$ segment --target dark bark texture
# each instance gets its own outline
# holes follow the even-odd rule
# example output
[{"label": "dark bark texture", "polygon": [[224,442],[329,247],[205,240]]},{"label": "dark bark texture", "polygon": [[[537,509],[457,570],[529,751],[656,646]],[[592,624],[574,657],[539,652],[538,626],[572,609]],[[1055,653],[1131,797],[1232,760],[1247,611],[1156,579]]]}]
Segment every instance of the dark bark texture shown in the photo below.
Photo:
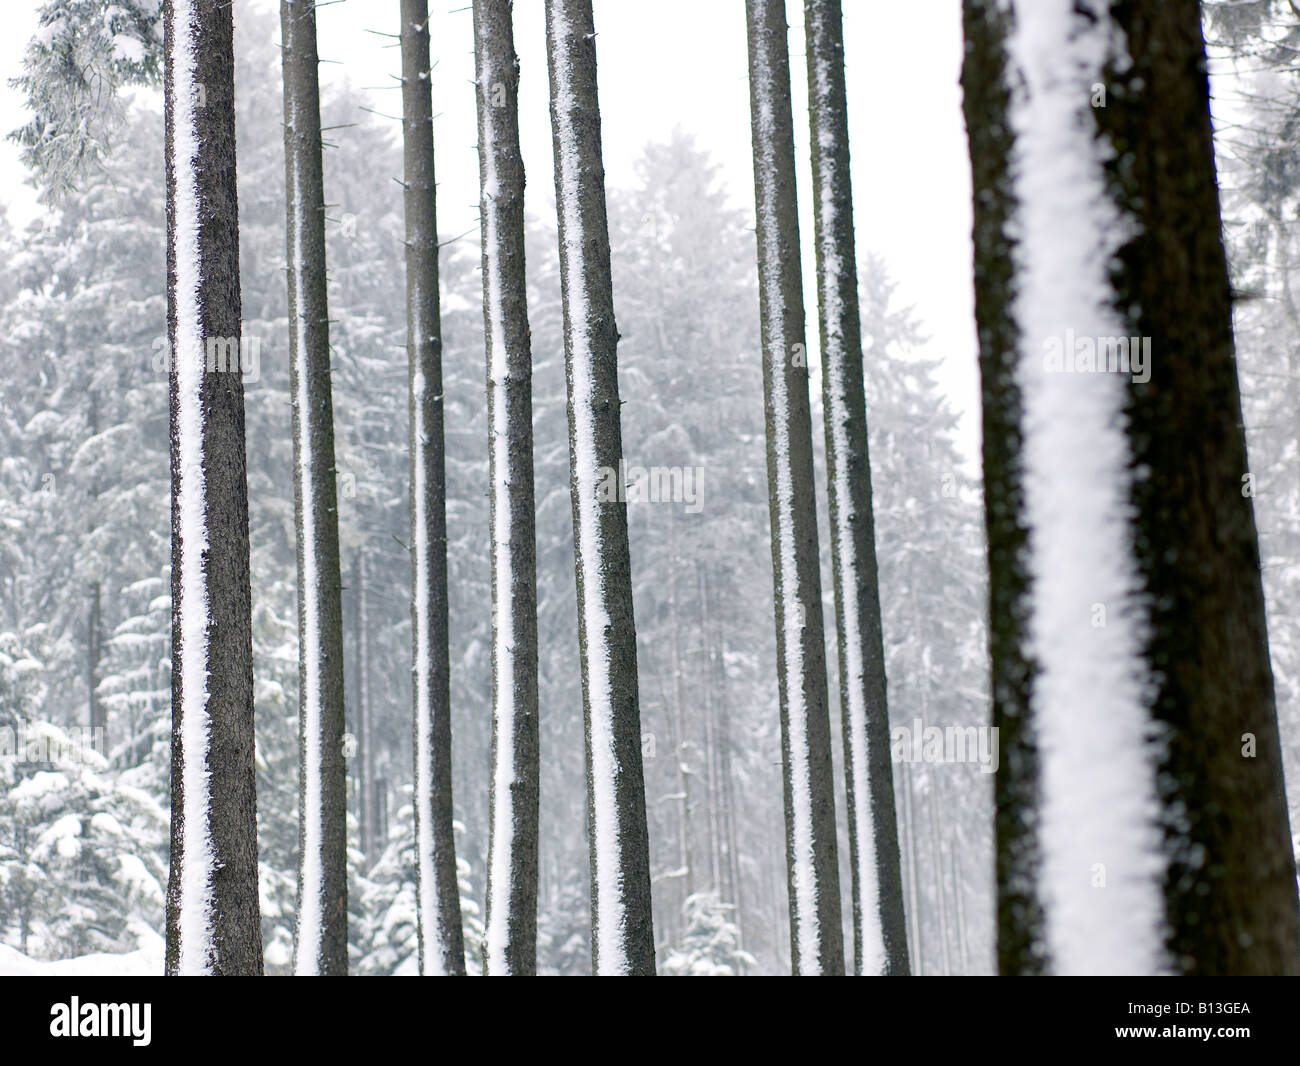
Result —
[{"label": "dark bark texture", "polygon": [[[536,921],[538,882],[538,813],[539,793],[536,565],[530,340],[525,269],[524,170],[519,144],[518,111],[519,62],[514,49],[511,0],[474,0],[483,254],[484,298],[491,492],[493,643],[492,835],[490,839],[486,923],[492,929],[495,908],[506,900],[505,973],[530,976],[536,969]],[[512,817],[508,839],[497,838],[497,766],[507,759]],[[509,572],[499,569],[497,557],[497,517],[502,506],[508,507]],[[497,849],[506,849],[509,876],[508,897],[493,882]],[[500,743],[502,705],[509,708],[511,741],[507,748]],[[498,673],[498,659],[504,655],[510,658],[510,691]],[[509,601],[510,631],[500,629],[500,605]],[[504,357],[505,378],[494,375],[494,360]],[[499,306],[494,306],[490,272],[495,273]],[[486,963],[490,975],[497,961],[489,951]],[[509,500],[500,499],[502,479]],[[504,440],[497,439],[503,414]]]},{"label": "dark bark texture", "polygon": [[[462,975],[465,967],[453,828],[445,479],[444,418],[432,105],[428,0],[401,0],[401,41],[409,383],[413,589],[413,650],[416,664],[427,663],[429,674],[427,698],[422,704],[419,684],[414,687],[414,729],[430,729],[429,772],[433,792],[426,805],[416,789],[415,812],[418,851],[421,825],[430,824],[432,841],[433,888],[442,947],[441,972]],[[427,916],[420,910],[421,972],[429,972],[434,932],[425,928]],[[427,603],[427,646],[421,646],[420,593]],[[421,774],[419,741],[414,744],[417,782]],[[417,860],[417,899],[424,875]],[[425,529],[419,530],[419,513],[424,512]],[[417,498],[422,481],[423,499]]]},{"label": "dark bark texture", "polygon": [[[831,537],[835,595],[842,732],[844,737],[854,916],[855,972],[863,974],[864,932],[858,855],[866,843],[858,839],[858,805],[868,805],[875,855],[876,905],[884,955],[882,974],[906,975],[909,969],[893,780],[866,411],[854,235],[842,17],[840,0],[804,0],[820,314],[819,319]],[[869,795],[857,795],[852,737],[857,729],[865,731]],[[866,722],[852,722],[851,686],[860,686]],[[846,574],[839,531],[845,527],[856,566]],[[848,667],[854,659],[862,665],[860,680]],[[841,476],[849,488],[847,498],[841,498],[838,489]],[[841,426],[844,454],[839,449],[834,426]],[[846,627],[846,612],[853,612],[857,627]],[[848,641],[856,637],[858,645],[851,656]],[[842,382],[842,390],[834,387],[835,376]],[[825,217],[828,200],[833,218]]]},{"label": "dark bark texture", "polygon": [[[834,790],[820,580],[812,438],[799,239],[785,0],[746,0],[753,153],[758,230],[758,256],[768,472],[787,838],[787,869],[790,898],[792,965],[797,974],[842,975],[844,967],[835,825]],[[806,759],[811,813],[812,878],[817,944],[800,944],[800,921],[796,884],[795,788],[793,759]],[[791,752],[791,714],[800,714],[804,752]],[[787,661],[787,639],[798,643],[802,670]],[[793,572],[789,572],[780,545],[784,538],[793,542]],[[802,623],[796,636],[787,632],[792,608]],[[786,396],[785,411],[777,410],[774,385]],[[783,471],[787,471],[789,500],[782,500]]]},{"label": "dark bark texture", "polygon": [[[1131,335],[1152,337],[1151,380],[1133,385],[1127,410],[1134,463],[1151,471],[1134,484],[1139,569],[1150,593],[1152,624],[1146,654],[1158,683],[1154,715],[1167,728],[1168,752],[1159,774],[1171,862],[1165,886],[1173,961],[1177,972],[1198,975],[1300,974],[1297,889],[1284,786],[1253,504],[1242,485],[1249,472],[1233,341],[1230,284],[1222,241],[1200,5],[1189,0],[1120,0],[1111,13],[1128,46],[1126,60],[1107,70],[1108,105],[1093,112],[1116,152],[1108,171],[1113,196],[1137,219],[1141,231],[1122,249],[1115,276],[1116,302]],[[1256,741],[1255,757],[1242,756],[1247,734]]]},{"label": "dark bark texture", "polygon": [[[1287,819],[1253,507],[1242,486],[1248,468],[1231,327],[1231,295],[1222,241],[1199,6],[1189,0],[1119,0],[1107,9],[1077,4],[1076,19],[1113,19],[1119,50],[1105,70],[1106,104],[1091,112],[1110,149],[1105,175],[1109,196],[1136,224],[1112,267],[1113,311],[1127,335],[1151,338],[1150,380],[1126,389],[1126,429],[1132,464],[1133,551],[1150,623],[1143,654],[1150,670],[1152,711],[1163,738],[1158,776],[1168,865],[1165,886],[1166,943],[1173,972],[1192,975],[1295,974],[1298,966],[1296,882]],[[1036,894],[1038,781],[1031,702],[1034,665],[1022,653],[1029,584],[1020,558],[1025,542],[1021,402],[1013,378],[1018,340],[1012,309],[1016,284],[1007,229],[1015,214],[1006,43],[1013,16],[991,0],[967,0],[965,90],[975,194],[975,273],[984,396],[986,511],[989,539],[995,724],[1001,728],[1002,766],[998,778],[999,969],[1004,973],[1038,973],[1049,967],[1042,946],[1042,906]],[[1256,755],[1242,752],[1250,737]]]},{"label": "dark bark texture", "polygon": [[[317,943],[305,943],[301,921],[295,943],[299,968],[303,968],[302,951],[312,951],[317,959],[307,969],[324,976],[347,974],[347,913],[346,768],[342,745],[345,722],[341,566],[338,531],[328,312],[315,0],[281,0],[281,14],[286,184],[289,343],[294,437],[294,476],[297,553],[300,716],[299,721],[300,780],[298,916],[303,914],[303,894],[317,889],[304,883],[303,865],[308,846],[306,819],[320,819],[320,931]],[[320,765],[320,811],[310,811],[305,777],[311,740],[306,704],[310,677],[319,688],[318,758]],[[308,600],[306,554],[314,556],[315,600]],[[303,468],[303,435],[308,437],[311,461]],[[318,633],[318,646],[312,650],[307,636],[309,627]],[[305,390],[306,408],[299,401]]]},{"label": "dark bark texture", "polygon": [[[248,515],[243,384],[238,368],[204,374],[201,395],[206,515],[209,547],[203,566],[211,617],[207,626],[210,801],[208,815],[214,855],[211,972],[217,975],[260,975],[263,969],[257,856]],[[233,81],[233,30],[230,4],[221,0],[193,0],[191,26],[195,39],[195,83],[204,89],[203,105],[196,107],[200,330],[204,338],[238,338],[241,318]],[[172,625],[173,673],[171,874],[167,897],[167,973],[178,973],[180,940],[180,872],[184,857],[182,723],[187,713],[202,713],[203,708],[185,706],[181,697],[181,526],[177,500],[179,477],[177,357],[175,96],[172,57],[176,12],[173,0],[165,5],[168,270],[168,329],[171,353],[170,399],[172,492]]]},{"label": "dark bark texture", "polygon": [[994,782],[996,814],[997,960],[1001,974],[1039,974],[1047,964],[1041,948],[1042,904],[1036,893],[1035,875],[1040,859],[1037,830],[1040,789],[1037,741],[1029,710],[1029,693],[1036,667],[1023,653],[1028,639],[1025,606],[1030,586],[1023,559],[1027,541],[1022,461],[1022,400],[1015,373],[1019,337],[1011,306],[1014,297],[1013,244],[1009,229],[1015,202],[1009,171],[1013,141],[1007,121],[1010,99],[1003,46],[1009,27],[1008,17],[993,0],[966,0],[963,13],[966,50],[962,74],[963,102],[972,165],[975,304],[981,379],[985,519],[989,573],[989,635],[992,670],[993,725],[999,730],[1000,766]]},{"label": "dark bark texture", "polygon": [[[588,822],[592,856],[593,967],[601,973],[600,922],[609,918],[600,913],[596,882],[595,783],[592,772],[592,702],[598,699],[612,707],[616,806],[618,825],[618,887],[624,918],[620,934],[628,974],[653,974],[655,969],[648,839],[642,764],[635,628],[625,502],[597,502],[600,550],[582,534],[580,514],[595,493],[597,471],[579,470],[575,442],[578,422],[589,420],[594,429],[596,468],[618,471],[622,452],[617,362],[618,334],[614,315],[597,85],[595,35],[591,0],[547,0],[548,58],[563,285],[571,472],[581,661],[587,746]],[[598,574],[609,624],[605,632],[593,632],[585,607],[587,585]],[[592,382],[591,397],[575,395],[575,338],[584,334],[591,366],[583,368]],[[590,663],[603,644],[609,653],[608,692],[592,692]],[[572,183],[564,179],[564,154],[572,152],[575,174]],[[580,244],[584,270],[578,272],[568,243]],[[576,233],[566,216],[565,203],[576,205]],[[566,144],[560,129],[565,122],[572,125],[573,141]],[[559,84],[571,85],[572,91],[562,98]],[[575,289],[585,291],[585,317],[581,296]]]}]

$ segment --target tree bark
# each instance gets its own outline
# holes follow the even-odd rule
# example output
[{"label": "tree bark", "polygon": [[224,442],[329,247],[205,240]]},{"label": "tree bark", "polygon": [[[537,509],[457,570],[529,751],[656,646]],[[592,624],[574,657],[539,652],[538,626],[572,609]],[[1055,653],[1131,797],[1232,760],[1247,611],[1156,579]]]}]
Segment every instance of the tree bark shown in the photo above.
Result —
[{"label": "tree bark", "polygon": [[488,410],[493,626],[493,724],[485,967],[488,974],[533,975],[536,970],[539,771],[538,738],[536,561],[532,435],[531,356],[525,268],[524,177],[518,130],[518,60],[514,48],[510,0],[474,0]]},{"label": "tree bark", "polygon": [[295,973],[306,976],[347,974],[346,762],[342,747],[345,727],[341,567],[338,532],[329,335],[315,0],[281,0],[286,186],[289,342],[294,441],[294,483],[297,555],[300,712],[299,855]]},{"label": "tree bark", "polygon": [[756,202],[767,451],[786,826],[792,965],[796,975],[842,975],[843,951],[835,830],[834,787],[828,711],[811,428],[799,241],[785,0],[747,0],[751,113]]},{"label": "tree bark", "polygon": [[[1295,868],[1290,845],[1253,509],[1243,487],[1247,464],[1232,336],[1230,291],[1221,235],[1199,5],[1132,0],[1107,8],[1060,1],[1010,12],[990,0],[966,0],[966,105],[975,193],[976,292],[985,406],[986,519],[989,531],[995,724],[1002,728],[998,802],[999,967],[1005,973],[1138,970],[1196,975],[1296,974],[1299,965]],[[1098,320],[1113,333],[1148,343],[1145,373],[1076,375],[1063,384],[1045,358],[1054,328],[1089,333]],[[1133,783],[1123,767],[1137,735],[1154,735],[1139,765],[1149,800],[1116,822],[1115,781]],[[1100,531],[1070,563],[1088,571],[1089,582],[1069,589],[1051,552],[1079,522]],[[1114,682],[1088,690],[1097,716],[1079,715],[1064,676],[1107,676],[1117,658],[1129,664],[1131,692]],[[1128,587],[1109,591],[1087,554],[1101,538],[1126,571]],[[1058,449],[1049,474],[1044,471],[1045,444],[1089,425],[1099,408],[1110,413],[1078,450]],[[1047,182],[1057,146],[1080,155],[1068,187]],[[1086,811],[1062,806],[1062,764],[1093,800]],[[1110,506],[1097,500],[1099,478],[1086,476],[1099,455],[1109,463]],[[1086,203],[1046,206],[1062,190],[1094,190]],[[1067,924],[1053,902],[1079,884]],[[1106,88],[1105,106],[1088,106],[1096,84]],[[1088,894],[1090,867],[1109,887]],[[1043,303],[1055,304],[1060,321],[1044,323]],[[1086,297],[1089,282],[1102,294],[1101,307]],[[1049,642],[1042,628],[1064,616]],[[1044,506],[1066,499],[1061,517]]]},{"label": "tree bark", "polygon": [[616,352],[618,335],[614,318],[597,89],[595,39],[591,0],[547,0],[548,60],[564,314],[573,520],[587,765],[593,924],[593,968],[597,974],[653,975],[655,969],[647,827],[641,753],[636,644],[625,502],[601,491],[618,477],[622,450]]},{"label": "tree bark", "polygon": [[805,11],[824,414],[841,710],[852,874],[855,973],[860,974],[907,975],[908,959],[893,779],[866,411],[853,218],[842,18],[840,0],[805,0]]},{"label": "tree bark", "polygon": [[165,7],[165,91],[170,432],[172,491],[172,809],[166,969],[168,974],[257,975],[263,967],[258,889],[248,520],[243,382],[237,370],[206,372],[205,339],[240,337],[240,307],[231,6],[223,0],[167,0]]},{"label": "tree bark", "polygon": [[401,33],[410,433],[413,594],[414,716],[416,864],[421,974],[463,975],[465,968],[453,824],[445,487],[444,416],[432,114],[428,0],[401,0]]}]

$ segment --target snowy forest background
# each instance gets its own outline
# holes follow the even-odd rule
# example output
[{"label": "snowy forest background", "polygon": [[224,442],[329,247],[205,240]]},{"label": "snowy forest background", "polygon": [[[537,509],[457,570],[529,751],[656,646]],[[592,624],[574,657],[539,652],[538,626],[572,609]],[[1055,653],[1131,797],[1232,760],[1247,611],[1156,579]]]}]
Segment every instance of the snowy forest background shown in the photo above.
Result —
[{"label": "snowy forest background", "polygon": [[[20,753],[0,755],[0,943],[36,961],[138,951],[142,970],[159,971],[167,866],[170,733],[169,497],[161,96],[137,93],[105,161],[57,211],[0,239],[0,724],[59,739],[104,717],[108,753],[35,765]],[[700,469],[699,503],[629,505],[657,963],[660,973],[781,973],[790,969],[753,216],[720,181],[707,147],[685,134],[644,146],[633,186],[610,188],[609,209],[627,463]],[[416,935],[412,864],[410,634],[402,202],[396,125],[367,111],[357,93],[340,89],[322,100],[327,137],[344,148],[325,152],[333,352],[349,714],[369,706],[379,839],[362,841],[357,759],[350,760],[350,964],[354,974],[413,973]],[[959,448],[956,413],[919,348],[927,326],[895,298],[888,262],[863,254],[860,283],[875,514],[891,716],[897,724],[982,725],[989,721],[985,570],[980,488]],[[1300,43],[1300,18],[1264,26],[1220,16],[1211,26],[1234,111],[1217,129],[1227,239],[1239,290],[1236,327],[1293,826],[1300,816],[1300,311],[1293,288],[1300,181],[1293,145],[1300,89],[1290,58]],[[260,377],[246,382],[262,913],[267,973],[291,969],[298,823],[298,676],[278,26],[271,12],[241,3],[235,22],[243,335],[260,343]],[[561,311],[554,217],[544,183],[534,182],[528,238],[537,507],[541,768],[538,972],[590,972],[587,841]],[[477,968],[487,845],[491,684],[486,421],[478,231],[446,235],[441,256],[456,822],[468,962]],[[993,973],[992,779],[977,763],[894,764],[911,960],[917,974]],[[824,612],[833,618],[829,539],[822,516]],[[847,828],[840,826],[841,883],[849,885]]]}]

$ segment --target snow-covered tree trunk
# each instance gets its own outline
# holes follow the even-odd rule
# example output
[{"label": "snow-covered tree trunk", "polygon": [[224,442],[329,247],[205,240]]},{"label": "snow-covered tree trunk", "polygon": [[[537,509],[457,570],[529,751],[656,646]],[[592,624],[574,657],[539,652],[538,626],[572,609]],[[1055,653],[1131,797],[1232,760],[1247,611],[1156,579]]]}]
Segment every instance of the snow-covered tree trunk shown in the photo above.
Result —
[{"label": "snow-covered tree trunk", "polygon": [[531,356],[525,269],[524,206],[525,177],[519,143],[517,96],[519,72],[514,46],[510,0],[475,0],[474,5],[488,413],[493,630],[493,721],[490,792],[490,830],[486,909],[485,968],[488,975],[530,975],[535,973],[538,858],[537,594],[532,437]]},{"label": "snow-covered tree trunk", "polygon": [[860,975],[905,975],[909,970],[893,781],[866,414],[853,218],[842,18],[840,0],[805,0],[805,10],[822,378],[842,724],[851,861],[855,972]]},{"label": "snow-covered tree trunk", "polygon": [[373,793],[374,769],[370,695],[369,631],[366,550],[363,545],[357,552],[355,593],[357,606],[356,632],[357,664],[358,800],[361,850],[367,867],[375,861],[382,849],[376,842]]},{"label": "snow-covered tree trunk", "polygon": [[297,559],[299,661],[299,847],[295,973],[305,975],[347,975],[346,765],[342,748],[345,719],[340,552],[339,548],[331,383],[315,0],[281,0],[289,334]]},{"label": "snow-covered tree trunk", "polygon": [[614,315],[596,72],[595,36],[591,0],[546,0],[548,59],[565,335],[571,479],[582,682],[586,739],[593,936],[592,959],[596,974],[653,974],[655,969],[647,825],[642,767],[636,644],[625,502],[607,488],[618,476],[622,451],[616,348],[618,336]]},{"label": "snow-covered tree trunk", "polygon": [[401,0],[401,33],[407,304],[407,339],[409,374],[413,665],[414,749],[417,903],[422,975],[462,975],[465,967],[453,829],[443,394],[429,32],[427,0]]},{"label": "snow-covered tree trunk", "polygon": [[1097,0],[1039,0],[1010,9],[996,0],[966,0],[965,104],[974,181],[976,306],[981,348],[994,708],[1003,753],[997,781],[999,967],[1002,972],[1248,974],[1297,972],[1297,893],[1284,797],[1254,518],[1233,347],[1230,290],[1223,252],[1198,4],[1143,0],[1112,7]]},{"label": "snow-covered tree trunk", "polygon": [[843,949],[835,831],[834,792],[819,569],[811,425],[799,241],[785,0],[747,0],[751,115],[764,376],[768,476],[786,822],[787,866],[793,971],[799,975],[843,974]]},{"label": "snow-covered tree trunk", "polygon": [[167,895],[167,972],[171,974],[260,975],[263,966],[258,888],[248,522],[243,386],[238,367],[207,372],[206,339],[240,338],[240,309],[231,7],[225,0],[168,0],[165,9],[165,85],[169,370],[172,497],[172,740],[170,876]]}]

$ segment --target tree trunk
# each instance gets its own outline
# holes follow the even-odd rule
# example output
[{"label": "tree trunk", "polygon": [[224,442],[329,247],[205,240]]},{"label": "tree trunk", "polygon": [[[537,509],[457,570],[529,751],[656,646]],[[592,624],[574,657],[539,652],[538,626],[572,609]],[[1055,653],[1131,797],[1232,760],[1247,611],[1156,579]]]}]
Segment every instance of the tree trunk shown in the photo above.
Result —
[{"label": "tree trunk", "polygon": [[417,901],[421,974],[464,974],[465,968],[453,826],[443,403],[437,233],[431,97],[431,73],[427,0],[401,0],[401,34],[409,386],[413,595],[414,749]]},{"label": "tree trunk", "polygon": [[524,202],[525,175],[518,141],[518,61],[514,48],[510,0],[474,0],[488,410],[493,626],[493,724],[485,968],[489,975],[533,975],[536,971],[539,794],[536,560],[532,437],[531,356],[525,269]]},{"label": "tree trunk", "polygon": [[165,89],[170,437],[172,492],[172,740],[170,876],[167,897],[167,974],[257,975],[263,967],[258,887],[248,521],[243,383],[237,368],[207,373],[205,341],[239,339],[240,314],[231,6],[223,0],[167,0],[165,7]]},{"label": "tree trunk", "polygon": [[295,974],[306,976],[347,974],[346,760],[341,746],[345,723],[341,581],[333,432],[315,0],[281,0],[286,185],[289,343],[294,442],[294,483],[297,555],[300,712],[299,859]]},{"label": "tree trunk", "polygon": [[374,797],[375,766],[372,721],[372,710],[370,702],[369,621],[366,554],[364,546],[358,550],[358,574],[357,587],[358,621],[357,645],[358,651],[358,715],[360,779],[362,850],[367,867],[374,862],[382,851],[382,842],[378,839]]},{"label": "tree trunk", "polygon": [[840,0],[805,0],[805,10],[824,417],[842,724],[852,876],[855,974],[907,975],[908,960],[893,780],[869,455],[853,221],[842,18]]},{"label": "tree trunk", "polygon": [[90,584],[90,600],[87,625],[87,678],[89,741],[96,751],[107,757],[106,720],[103,704],[99,700],[97,692],[99,666],[102,653],[101,582],[95,581]]},{"label": "tree trunk", "polygon": [[1299,966],[1295,869],[1289,839],[1253,510],[1241,487],[1248,471],[1231,330],[1230,289],[1222,244],[1198,4],[1136,0],[1108,9],[1061,0],[1018,6],[1013,14],[993,0],[967,0],[965,91],[975,195],[975,276],[985,411],[986,516],[990,549],[994,710],[1003,752],[998,784],[999,966],[1003,973],[1295,974]]},{"label": "tree trunk", "polygon": [[804,316],[799,243],[785,0],[747,0],[751,113],[757,225],[768,472],[783,765],[792,963],[796,975],[834,975],[843,973],[843,948],[835,832],[834,787],[829,725]]},{"label": "tree trunk", "polygon": [[573,520],[587,765],[593,925],[593,968],[597,974],[653,975],[655,963],[637,676],[637,656],[625,502],[607,488],[618,481],[622,452],[616,351],[618,335],[614,318],[597,89],[595,39],[591,0],[546,0],[548,57],[564,316]]}]

